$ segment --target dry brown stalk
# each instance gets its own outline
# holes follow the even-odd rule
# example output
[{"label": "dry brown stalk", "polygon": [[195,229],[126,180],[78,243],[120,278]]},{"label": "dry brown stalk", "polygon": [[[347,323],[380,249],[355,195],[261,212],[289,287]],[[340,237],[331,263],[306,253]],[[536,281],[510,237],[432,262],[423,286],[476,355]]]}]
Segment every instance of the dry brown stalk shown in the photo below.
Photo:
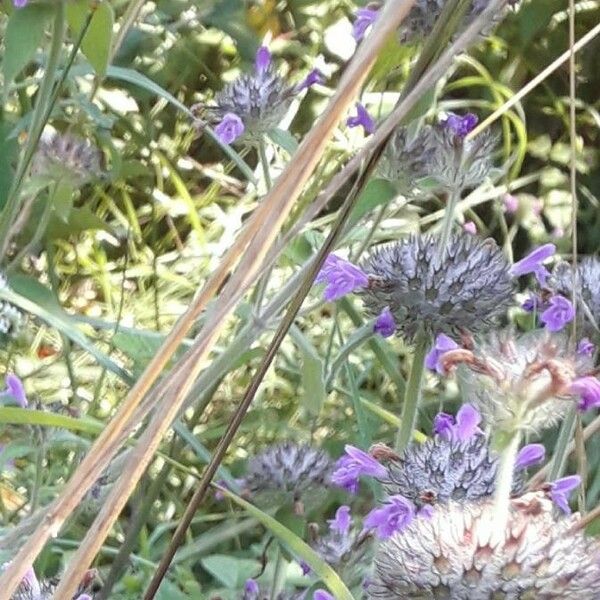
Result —
[{"label": "dry brown stalk", "polygon": [[[237,270],[223,291],[224,302],[220,302],[214,318],[203,330],[192,355],[197,359],[186,380],[191,382],[203,365],[203,361],[225,324],[225,319],[236,303],[226,300],[234,297],[243,286],[253,281],[265,256],[303,187],[313,171],[334,129],[361,87],[379,51],[410,9],[412,2],[395,1],[387,4],[372,33],[356,52],[324,114],[304,140],[287,168],[255,211],[231,248],[190,309],[180,320],[128,395],[123,405],[90,450],[60,496],[51,506],[45,519],[32,535],[0,578],[2,597],[9,598],[26,570],[36,558],[48,539],[56,534],[118,449],[124,437],[134,424],[131,417],[198,316],[218,290],[248,244],[250,244]],[[177,391],[169,412],[175,414],[182,402],[189,385],[184,382]],[[64,582],[56,592],[55,597],[69,597],[71,569],[65,576]],[[170,422],[163,416],[162,433],[170,427]]]},{"label": "dry brown stalk", "polygon": [[[153,455],[162,437],[179,411],[194,380],[203,367],[206,357],[224,324],[226,318],[250,282],[254,281],[268,252],[268,246],[263,243],[252,243],[239,267],[223,291],[223,302],[219,302],[209,324],[205,325],[185,360],[178,369],[176,378],[169,377],[169,384],[164,383],[162,387],[169,390],[155,414],[148,428],[141,437],[137,446],[123,472],[72,560],[57,591],[62,596],[66,597],[75,590],[81,572],[93,559]],[[443,55],[435,65],[381,126],[361,153],[362,160],[385,139],[421,96],[448,68],[456,54],[466,48],[476,36],[486,18],[502,4],[502,0],[497,0],[475,21]],[[311,175],[306,166],[302,169],[297,166],[297,155],[267,198],[271,197],[275,191],[281,189],[282,197],[292,201],[300,194],[303,181],[292,174],[287,186],[277,185],[286,175],[291,167],[302,173],[305,180]],[[383,33],[374,30],[367,40],[382,39],[395,29],[410,5],[403,5],[396,15],[392,26]],[[314,154],[305,158],[312,170],[318,162]],[[366,44],[358,51],[375,53],[375,43],[371,48]],[[306,145],[306,139],[299,151],[308,148],[307,152],[315,152],[312,145]],[[275,218],[279,228],[284,222],[279,213]],[[319,153],[325,148],[322,136],[318,143]],[[352,99],[360,84],[352,83]],[[359,77],[365,77],[371,59]],[[390,23],[383,15],[378,22],[381,27],[384,21]],[[340,90],[349,84],[342,79]],[[291,204],[286,202],[286,208],[291,209]],[[328,131],[332,132],[335,122]],[[391,2],[385,10],[390,10]],[[314,129],[307,139],[315,133]]]}]

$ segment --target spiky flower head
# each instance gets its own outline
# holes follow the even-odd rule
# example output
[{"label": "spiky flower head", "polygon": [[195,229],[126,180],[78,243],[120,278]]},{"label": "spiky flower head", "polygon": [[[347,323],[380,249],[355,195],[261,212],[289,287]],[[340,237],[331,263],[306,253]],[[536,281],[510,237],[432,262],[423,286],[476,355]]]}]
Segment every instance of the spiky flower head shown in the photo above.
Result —
[{"label": "spiky flower head", "polygon": [[563,261],[557,263],[553,270],[549,283],[549,287],[570,299],[575,285],[576,287],[576,295],[578,306],[578,316],[589,323],[586,329],[592,330],[593,325],[600,326],[600,259],[594,256],[583,257],[578,265],[574,279],[571,264]]},{"label": "spiky flower head", "polygon": [[413,235],[399,242],[377,247],[362,267],[369,277],[369,285],[360,291],[369,312],[377,317],[385,307],[389,308],[395,320],[399,332],[408,340],[412,340],[422,326],[432,338],[438,334],[456,335],[464,331],[478,332],[487,329],[510,305],[513,293],[512,283],[509,274],[509,264],[495,242],[461,232],[451,236],[446,252],[440,252],[438,237],[433,235]]},{"label": "spiky flower head", "polygon": [[401,534],[393,537],[381,545],[375,557],[373,576],[367,587],[368,598],[380,600],[422,599],[485,600],[496,598],[506,600],[570,600],[600,597],[600,547],[597,541],[585,537],[577,528],[579,516],[565,517],[558,515],[551,500],[543,492],[533,492],[511,501],[508,522],[504,531],[500,531],[492,502],[472,503],[453,503],[438,507],[430,518],[416,520]]},{"label": "spiky flower head", "polygon": [[294,503],[298,509],[302,510],[303,505],[315,506],[322,497],[330,483],[330,479],[333,468],[333,460],[323,451],[304,444],[297,444],[293,442],[285,442],[270,447],[250,460],[247,474],[243,480],[242,488],[254,498],[259,504],[280,505],[286,502]]},{"label": "spiky flower head", "polygon": [[[39,580],[34,571],[33,568],[29,568],[16,590],[10,598],[10,600],[52,600],[58,583],[57,579],[45,579]],[[92,600],[92,596],[90,592],[96,577],[96,570],[93,569],[86,572],[85,576],[72,600]]]},{"label": "spiky flower head", "polygon": [[102,156],[100,150],[88,140],[68,134],[63,134],[55,132],[44,132],[32,161],[32,173],[37,176],[57,181],[64,180],[72,183],[76,186],[80,186],[102,175]]},{"label": "spiky flower head", "polygon": [[[588,375],[594,366],[590,355],[578,353],[564,333],[553,334],[545,330],[536,330],[521,334],[514,333],[511,329],[490,333],[475,342],[472,349],[461,348],[447,352],[439,359],[445,371],[456,369],[457,375],[467,397],[481,412],[487,424],[503,431],[514,431],[518,429],[528,429],[539,430],[551,427],[562,420],[573,402],[582,399],[582,395],[589,387]],[[594,399],[589,405],[595,404],[597,395],[592,388]]]},{"label": "spiky flower head", "polygon": [[[272,62],[269,50],[262,45],[257,52],[254,71],[250,73],[244,73],[227,85],[215,96],[213,105],[206,107],[210,121],[219,123],[216,129],[217,133],[226,144],[237,140],[256,141],[279,124],[287,112],[294,98],[301,90],[321,81],[321,77],[317,70],[311,71],[304,81],[298,84],[289,84],[278,72]],[[229,126],[222,132],[227,135],[220,135],[219,129],[224,122]]]},{"label": "spiky flower head", "polygon": [[[24,321],[24,316],[19,310],[10,303],[2,300],[0,300],[0,337],[17,338],[20,332],[21,332]],[[9,287],[5,275],[0,272],[0,289],[5,289]]]}]

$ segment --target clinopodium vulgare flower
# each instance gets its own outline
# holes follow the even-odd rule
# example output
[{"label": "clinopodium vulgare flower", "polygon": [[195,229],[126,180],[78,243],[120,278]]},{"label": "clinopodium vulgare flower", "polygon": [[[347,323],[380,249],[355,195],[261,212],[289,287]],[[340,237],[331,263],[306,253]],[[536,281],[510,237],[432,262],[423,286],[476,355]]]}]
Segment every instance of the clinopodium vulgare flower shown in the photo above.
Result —
[{"label": "clinopodium vulgare flower", "polygon": [[280,75],[272,63],[270,51],[264,46],[257,51],[254,72],[243,74],[226,86],[215,96],[214,105],[206,107],[210,120],[216,123],[215,131],[222,141],[229,144],[237,140],[256,141],[280,123],[291,105],[293,99],[300,91],[321,81],[321,76],[317,70],[312,70],[303,81],[297,84],[291,85]]},{"label": "clinopodium vulgare flower", "polygon": [[249,462],[247,474],[243,480],[242,488],[261,504],[277,505],[286,502],[293,502],[299,510],[302,510],[302,505],[306,503],[312,505],[329,484],[333,467],[333,462],[327,454],[321,450],[306,445],[302,445],[291,442],[286,442],[271,447],[253,458]]},{"label": "clinopodium vulgare flower", "polygon": [[582,409],[597,406],[600,401],[600,382],[590,375],[593,368],[593,361],[589,355],[578,353],[565,334],[552,334],[544,330],[536,330],[522,334],[515,334],[511,329],[488,334],[475,342],[473,349],[457,349],[446,352],[439,359],[445,371],[455,370],[468,398],[481,412],[487,424],[505,431],[513,431],[517,428],[539,430],[551,427],[563,419],[570,406],[577,401]]},{"label": "clinopodium vulgare flower", "polygon": [[377,247],[361,267],[369,278],[369,285],[359,290],[369,312],[375,316],[388,306],[396,323],[397,330],[408,340],[412,340],[422,326],[432,338],[439,333],[456,335],[463,331],[477,332],[489,328],[496,318],[502,315],[511,303],[513,294],[508,261],[492,239],[485,240],[462,232],[451,236],[446,252],[440,253],[438,237],[433,235],[413,235],[399,242]]},{"label": "clinopodium vulgare flower", "polygon": [[381,544],[375,558],[373,575],[367,585],[368,598],[375,600],[395,600],[444,598],[454,600],[590,600],[600,597],[600,546],[597,541],[585,537],[577,528],[579,516],[564,517],[557,512],[551,499],[542,492],[533,492],[511,501],[509,518],[505,531],[499,531],[492,502],[472,503],[452,503],[437,508],[429,518],[414,520],[407,529]]}]

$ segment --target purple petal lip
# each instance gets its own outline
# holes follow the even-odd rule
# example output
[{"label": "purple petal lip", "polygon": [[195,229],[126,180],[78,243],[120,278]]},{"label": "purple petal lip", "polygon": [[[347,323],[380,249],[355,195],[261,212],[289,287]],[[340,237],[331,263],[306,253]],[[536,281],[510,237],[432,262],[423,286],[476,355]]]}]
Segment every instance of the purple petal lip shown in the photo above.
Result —
[{"label": "purple petal lip", "polygon": [[327,258],[315,280],[316,284],[326,283],[326,287],[324,293],[324,299],[329,302],[334,301],[344,296],[349,293],[367,286],[369,282],[368,276],[359,268],[348,261],[339,257],[334,254],[330,254]]},{"label": "purple petal lip", "polygon": [[522,259],[513,265],[510,271],[512,275],[517,277],[523,275],[533,273],[536,277],[541,285],[545,285],[549,274],[548,270],[542,265],[542,262],[553,256],[556,251],[556,245],[549,243],[535,249]]},{"label": "purple petal lip", "polygon": [[220,123],[215,128],[215,133],[222,143],[226,144],[230,144],[242,135],[245,129],[243,122],[238,116],[233,113],[226,113]]},{"label": "purple petal lip", "polygon": [[267,70],[271,62],[271,54],[269,50],[266,46],[260,46],[257,51],[255,59],[255,69],[258,73],[262,73]]},{"label": "purple petal lip", "polygon": [[445,374],[440,361],[441,357],[447,352],[459,348],[459,345],[453,340],[445,334],[438,334],[435,340],[433,348],[427,354],[425,358],[425,367],[431,370],[435,370],[438,374],[443,375]]},{"label": "purple petal lip", "polygon": [[368,8],[358,8],[354,14],[356,18],[353,24],[352,30],[352,34],[355,40],[358,42],[363,39],[367,30],[375,21],[378,15],[379,11]]},{"label": "purple petal lip", "polygon": [[518,469],[525,469],[529,467],[542,462],[545,457],[545,448],[542,444],[532,443],[534,444],[529,444],[523,447],[519,452],[516,459],[515,466]]},{"label": "purple petal lip", "polygon": [[550,484],[550,496],[554,503],[566,514],[570,514],[569,499],[571,492],[581,484],[581,477],[578,475],[574,475],[570,476],[564,477]]},{"label": "purple petal lip", "polygon": [[356,104],[357,115],[348,118],[346,122],[347,126],[351,128],[362,126],[366,134],[372,134],[375,129],[375,123],[373,119],[366,109],[360,102]]},{"label": "purple petal lip", "polygon": [[452,113],[451,112],[443,122],[442,125],[454,133],[458,138],[464,138],[474,129],[478,122],[478,117],[472,113],[467,113],[466,115],[462,116]]},{"label": "purple petal lip", "polygon": [[395,333],[396,329],[396,323],[390,309],[386,307],[379,315],[376,320],[373,328],[374,332],[379,334],[383,337],[390,337]]},{"label": "purple petal lip", "polygon": [[569,388],[569,393],[580,396],[580,399],[578,405],[579,410],[584,411],[600,406],[600,382],[597,378],[590,376],[585,376],[576,379],[572,382]]},{"label": "purple petal lip", "polygon": [[565,325],[573,320],[575,316],[575,311],[571,302],[562,296],[557,295],[550,298],[549,302],[549,306],[540,316],[540,320],[550,332],[555,332],[562,330]]}]

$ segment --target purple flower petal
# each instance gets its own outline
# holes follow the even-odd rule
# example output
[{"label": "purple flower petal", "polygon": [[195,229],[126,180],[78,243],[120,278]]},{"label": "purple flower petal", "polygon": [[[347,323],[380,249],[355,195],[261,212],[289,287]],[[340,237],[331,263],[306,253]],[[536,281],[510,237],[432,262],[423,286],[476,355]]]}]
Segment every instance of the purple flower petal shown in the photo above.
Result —
[{"label": "purple flower petal", "polygon": [[562,296],[557,295],[550,298],[549,302],[549,306],[540,316],[540,320],[546,327],[549,331],[554,332],[560,331],[566,324],[572,321],[575,316],[575,311],[571,302]]},{"label": "purple flower petal", "polygon": [[257,51],[255,58],[255,69],[257,73],[262,73],[267,70],[271,62],[271,54],[269,50],[266,46],[260,46]]},{"label": "purple flower petal", "polygon": [[449,440],[453,437],[452,436],[456,422],[454,416],[443,412],[439,412],[435,417],[433,423],[433,432],[437,435],[444,439]]},{"label": "purple flower petal", "polygon": [[243,122],[238,116],[233,113],[226,113],[220,123],[215,128],[215,133],[223,144],[230,144],[242,135],[245,129]]},{"label": "purple flower petal", "polygon": [[471,404],[464,404],[459,410],[456,416],[456,424],[454,432],[457,439],[464,441],[471,438],[472,436],[481,431],[478,426],[481,421],[481,416],[478,410]]},{"label": "purple flower petal", "polygon": [[472,221],[468,221],[463,224],[463,230],[467,233],[472,234],[470,235],[475,235],[477,232],[476,224]]},{"label": "purple flower petal", "polygon": [[536,296],[531,296],[523,302],[521,306],[521,308],[525,311],[529,313],[531,313],[537,310],[538,306],[539,300]]},{"label": "purple flower petal", "polygon": [[347,490],[352,493],[356,493],[358,490],[359,477],[364,476],[378,477],[383,478],[387,476],[387,469],[367,453],[351,445],[345,445],[345,454],[336,462],[336,468],[332,475],[331,479],[332,483]]},{"label": "purple flower petal", "polygon": [[89,594],[85,593],[78,596],[77,596],[75,600],[92,600],[92,598]]},{"label": "purple flower petal", "polygon": [[6,374],[5,381],[6,388],[0,395],[9,395],[21,408],[27,408],[28,402],[23,384],[19,377],[13,374]]},{"label": "purple flower petal", "polygon": [[541,263],[555,254],[556,248],[554,244],[548,243],[537,248],[525,257],[513,265],[511,269],[511,274],[516,277],[531,273],[535,275],[540,285],[544,286],[549,275],[549,271]]},{"label": "purple flower petal", "polygon": [[525,469],[529,467],[542,462],[545,457],[545,447],[541,444],[533,443],[524,446],[517,455],[515,463],[515,469]]},{"label": "purple flower petal", "polygon": [[445,374],[440,360],[443,355],[447,352],[459,348],[459,345],[453,340],[445,334],[438,334],[435,340],[434,347],[427,354],[425,358],[425,365],[428,369],[437,371],[438,374],[443,375]]},{"label": "purple flower petal", "polygon": [[312,86],[316,84],[321,84],[325,82],[325,78],[321,72],[317,69],[312,69],[306,77],[301,83],[296,86],[296,91],[299,92]]},{"label": "purple flower petal", "polygon": [[25,573],[23,577],[23,581],[28,585],[31,590],[33,598],[37,598],[41,596],[41,589],[40,584],[33,568],[34,567],[29,567]]},{"label": "purple flower petal", "polygon": [[299,564],[302,571],[302,575],[304,576],[308,575],[311,571],[312,570],[310,566],[305,561],[301,560]]},{"label": "purple flower petal", "polygon": [[365,517],[364,522],[365,529],[376,529],[377,536],[381,539],[386,539],[398,532],[402,531],[411,523],[415,516],[415,510],[414,506],[408,499],[401,495],[395,495],[388,498],[387,502],[383,507],[374,509]]},{"label": "purple flower petal", "polygon": [[260,589],[258,583],[253,579],[249,579],[245,581],[244,590],[244,600],[257,600],[260,593]]},{"label": "purple flower petal", "polygon": [[519,207],[519,202],[518,198],[513,195],[509,194],[505,194],[503,198],[503,202],[505,213],[512,214],[516,213]]},{"label": "purple flower petal", "polygon": [[352,27],[352,34],[355,40],[358,42],[363,38],[367,30],[375,21],[380,11],[368,8],[358,8],[354,14],[356,18]]},{"label": "purple flower petal", "polygon": [[335,518],[328,521],[330,530],[338,533],[342,535],[346,535],[349,531],[351,526],[352,520],[350,513],[350,507],[346,505],[341,505],[337,510],[335,514]]},{"label": "purple flower petal", "polygon": [[390,310],[387,306],[380,314],[377,318],[374,324],[373,328],[374,332],[379,334],[385,338],[392,336],[396,330],[396,324],[393,315]]},{"label": "purple flower petal", "polygon": [[313,596],[313,600],[335,600],[335,599],[332,595],[327,592],[323,590],[316,590]]},{"label": "purple flower petal", "polygon": [[471,113],[461,116],[450,112],[442,124],[442,125],[453,133],[458,138],[464,138],[474,129],[478,122],[478,118],[475,114]]},{"label": "purple flower petal", "polygon": [[334,254],[330,254],[327,258],[315,280],[316,284],[327,283],[324,293],[324,299],[327,301],[334,301],[353,291],[367,286],[369,282],[368,277],[360,268]]},{"label": "purple flower petal", "polygon": [[356,103],[357,115],[348,118],[346,122],[347,126],[351,128],[362,126],[366,134],[369,135],[373,133],[375,129],[375,123],[373,119],[364,106],[360,103]]},{"label": "purple flower petal", "polygon": [[600,406],[600,382],[597,378],[590,376],[586,376],[575,379],[569,387],[569,393],[580,396],[580,399],[578,405],[579,410],[584,411]]},{"label": "purple flower petal", "polygon": [[592,356],[595,351],[595,345],[587,337],[583,337],[579,342],[577,346],[577,354],[584,356]]},{"label": "purple flower petal", "polygon": [[570,514],[571,510],[569,506],[569,497],[572,491],[580,485],[581,481],[581,477],[578,475],[572,475],[557,480],[551,484],[550,495],[553,502],[566,514]]},{"label": "purple flower petal", "polygon": [[28,0],[13,0],[13,6],[18,9],[21,8],[25,7],[28,3]]}]

